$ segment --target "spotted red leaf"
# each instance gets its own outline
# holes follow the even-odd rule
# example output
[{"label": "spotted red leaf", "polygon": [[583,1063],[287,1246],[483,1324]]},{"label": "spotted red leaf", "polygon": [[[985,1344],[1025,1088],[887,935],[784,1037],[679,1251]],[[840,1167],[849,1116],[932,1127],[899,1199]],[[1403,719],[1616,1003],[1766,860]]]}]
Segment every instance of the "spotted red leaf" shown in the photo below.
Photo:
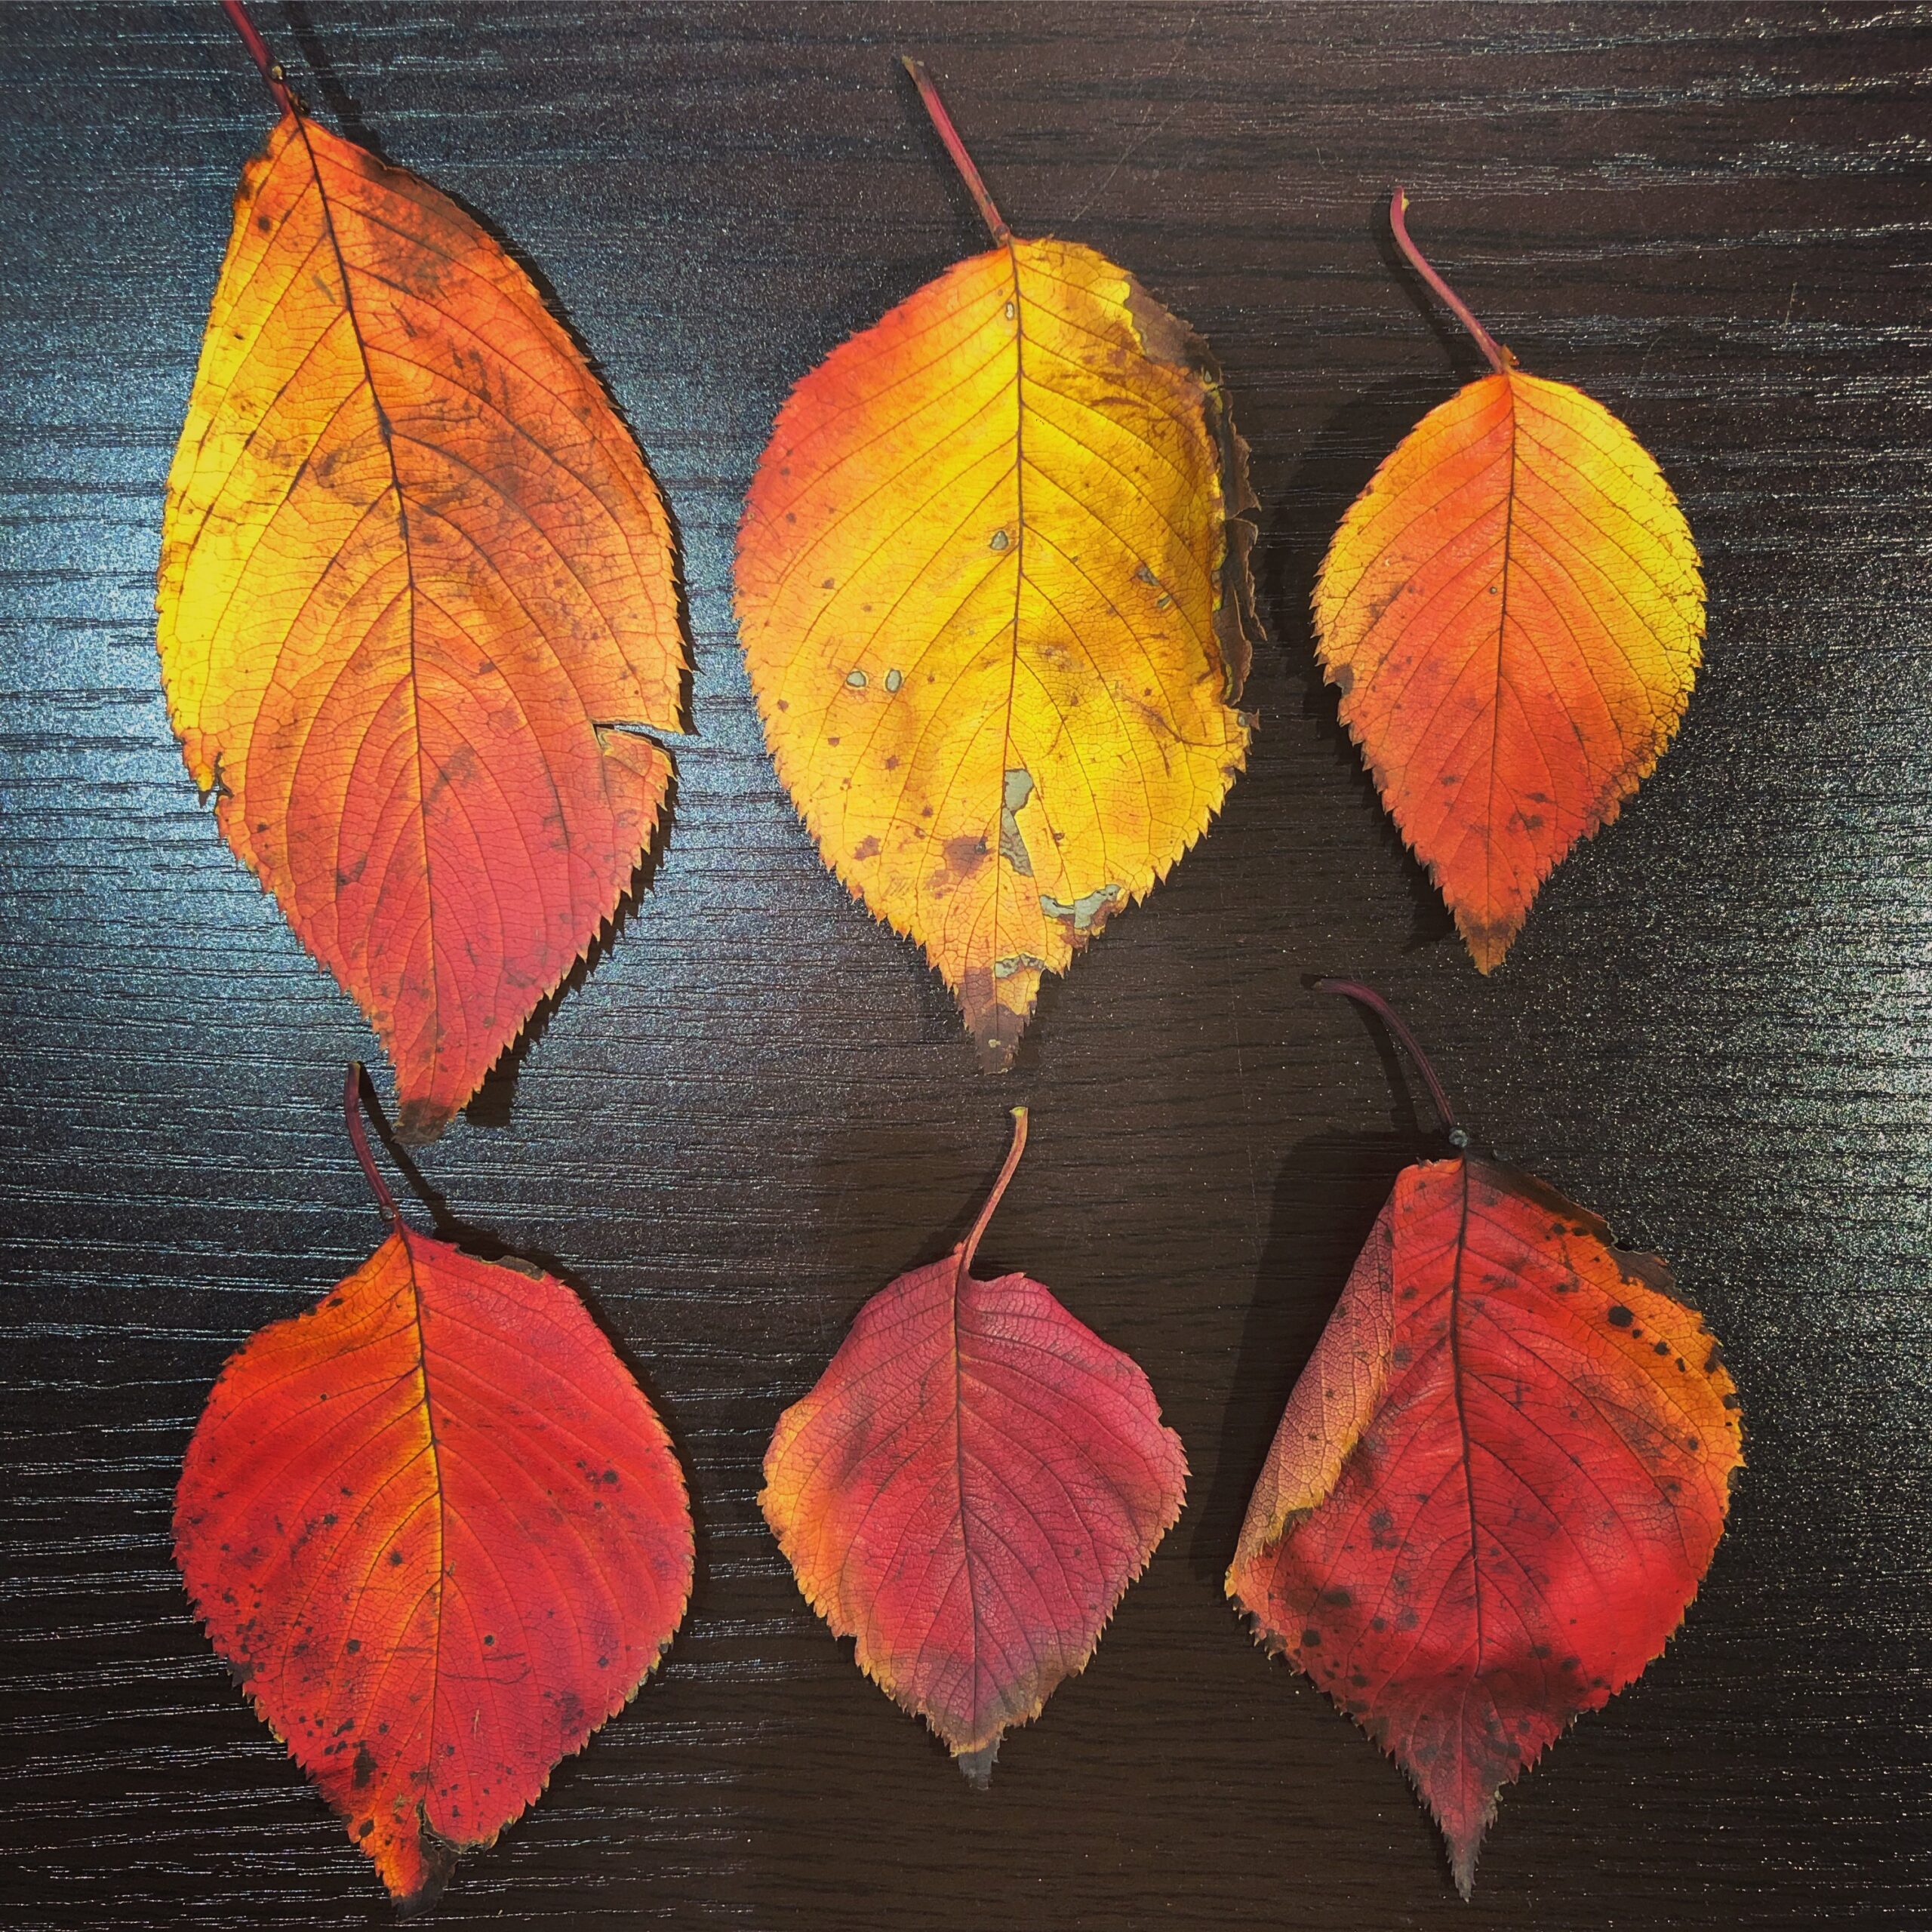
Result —
[{"label": "spotted red leaf", "polygon": [[1401,1763],[1445,1834],[1457,1884],[1466,1897],[1497,1795],[1583,1711],[1602,1706],[1660,1653],[1695,1595],[1723,1531],[1731,1478],[1743,1462],[1738,1400],[1703,1320],[1676,1300],[1662,1262],[1615,1249],[1602,1222],[1529,1177],[1467,1156],[1411,1167],[1401,1175],[1289,1404],[1251,1500],[1226,1588],[1269,1648],[1287,1655]]},{"label": "spotted red leaf", "polygon": [[488,1844],[540,1793],[553,1767],[629,1700],[661,1655],[682,1617],[692,1580],[693,1531],[682,1475],[657,1416],[574,1294],[546,1273],[478,1260],[397,1222],[375,1254],[309,1312],[262,1331],[228,1363],[191,1442],[177,1499],[177,1555],[196,1611],[263,1717],[320,1788],[398,1898],[417,1903],[441,1887],[460,1850]]},{"label": "spotted red leaf", "polygon": [[1180,1438],[1161,1423],[1155,1398],[1141,1369],[1071,1315],[1044,1286],[1020,1273],[980,1281],[970,1271],[977,1242],[1017,1165],[1025,1139],[1025,1110],[1015,1109],[1016,1133],[1006,1165],[968,1238],[947,1259],[903,1275],[868,1302],[817,1386],[781,1417],[766,1457],[761,1504],[808,1600],[838,1635],[856,1637],[857,1663],[900,1703],[925,1718],[976,1784],[987,1781],[1004,1729],[1035,1717],[1057,1684],[1085,1666],[1107,1619],[1181,1509],[1187,1466]]}]

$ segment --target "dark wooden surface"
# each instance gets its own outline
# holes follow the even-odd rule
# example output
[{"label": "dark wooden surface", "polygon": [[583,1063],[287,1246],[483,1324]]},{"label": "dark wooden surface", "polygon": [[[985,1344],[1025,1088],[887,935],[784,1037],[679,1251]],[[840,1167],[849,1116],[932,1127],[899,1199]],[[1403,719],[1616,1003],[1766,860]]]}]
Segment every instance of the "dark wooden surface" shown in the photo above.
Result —
[{"label": "dark wooden surface", "polygon": [[[663,1673],[491,1850],[469,1860],[438,1913],[446,1925],[1596,1931],[1596,1927],[1932,1927],[1932,1284],[1928,1284],[1928,21],[1922,10],[1861,5],[1200,7],[263,5],[262,23],[317,109],[481,211],[553,288],[661,475],[683,528],[698,648],[675,828],[657,884],[477,1112],[421,1161],[451,1213],[482,1238],[546,1260],[588,1294],[670,1419],[695,1482],[701,1580]],[[212,5],[0,8],[0,1197],[6,1232],[0,1895],[9,1928],[382,1925],[389,1911],[358,1854],[245,1706],[190,1619],[170,1558],[171,1491],[183,1444],[226,1355],[260,1324],[304,1306],[362,1257],[380,1229],[337,1122],[344,1058],[371,1051],[348,1004],[217,840],[181,768],[156,688],[152,576],[164,481],[225,236],[232,184],[269,124],[254,72]],[[1011,217],[1131,264],[1226,364],[1263,500],[1250,772],[1204,844],[1048,995],[1017,1072],[974,1072],[949,1001],[907,948],[845,900],[791,815],[761,747],[728,603],[730,540],[742,491],[786,386],[846,333],[983,244],[891,56],[923,51]],[[1474,1903],[1451,1894],[1436,1841],[1396,1770],[1313,1690],[1252,1647],[1219,1594],[1235,1527],[1275,1420],[1392,1174],[1416,1144],[1392,1067],[1351,1011],[1305,991],[1305,976],[1361,974],[1412,1017],[1492,1143],[1669,1256],[1730,1352],[1746,1405],[1750,1466],[1706,1588],[1641,1684],[1586,1721],[1504,1800]],[[1380,213],[1404,180],[1419,233],[1497,333],[1623,414],[1677,485],[1703,546],[1711,587],[1708,662],[1676,746],[1622,820],[1560,870],[1505,970],[1485,982],[1447,934],[1311,673],[1307,592],[1327,535],[1375,461],[1473,365],[1392,271]],[[1190,1504],[1085,1673],[1008,1742],[989,1796],[972,1792],[802,1604],[752,1499],[779,1410],[811,1383],[864,1297],[958,1233],[1003,1149],[1010,1100],[1035,1109],[1035,1145],[987,1245],[995,1266],[1025,1266],[1148,1371],[1193,1465]]]}]

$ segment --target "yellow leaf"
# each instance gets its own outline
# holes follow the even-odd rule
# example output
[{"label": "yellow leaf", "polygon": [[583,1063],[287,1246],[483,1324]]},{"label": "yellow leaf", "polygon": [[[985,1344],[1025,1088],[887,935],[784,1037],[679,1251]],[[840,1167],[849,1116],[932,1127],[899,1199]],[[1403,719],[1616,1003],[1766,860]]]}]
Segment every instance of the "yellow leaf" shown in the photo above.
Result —
[{"label": "yellow leaf", "polygon": [[757,473],[740,534],[737,605],[752,680],[778,771],[835,875],[878,916],[919,943],[958,996],[986,1065],[1008,1064],[1044,973],[1060,972],[1112,914],[1146,895],[1205,828],[1244,762],[1250,722],[1234,708],[1251,656],[1245,457],[1205,348],[1127,273],[1084,245],[1013,238],[998,224],[995,249],[958,263],[834,352],[786,401]]}]

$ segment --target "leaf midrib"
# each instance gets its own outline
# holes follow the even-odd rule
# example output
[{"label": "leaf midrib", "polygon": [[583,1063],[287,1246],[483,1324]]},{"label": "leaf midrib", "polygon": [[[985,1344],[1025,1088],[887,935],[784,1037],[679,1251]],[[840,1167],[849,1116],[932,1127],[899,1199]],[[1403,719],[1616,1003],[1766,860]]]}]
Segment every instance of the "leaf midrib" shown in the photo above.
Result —
[{"label": "leaf midrib", "polygon": [[[429,1007],[432,1014],[438,1012],[438,952],[435,931],[435,888],[428,836],[426,802],[429,794],[425,773],[417,646],[417,591],[407,501],[395,456],[394,429],[375,381],[321,167],[308,134],[306,118],[298,113],[294,118],[315,182],[326,235],[337,265],[349,332],[355,343],[389,470],[402,547],[408,608],[405,624],[408,653],[407,688],[416,780],[415,808],[411,815],[418,829],[421,856]],[[438,1024],[429,1054],[432,1073],[427,1085],[433,1089],[442,1038]]]},{"label": "leaf midrib", "polygon": [[[1025,434],[1026,392],[1025,329],[1019,257],[1015,239],[1009,234],[1004,241],[1011,275],[1015,395],[1014,458],[1016,522],[1014,572],[1008,685],[1004,705],[1001,760],[995,777],[996,795],[988,822],[992,848],[998,854],[1006,774],[1011,768],[1013,724],[1020,651],[1021,602],[1026,579],[1026,560],[1027,528],[1025,485]],[[995,859],[992,905],[992,944],[989,958],[995,964],[1004,957],[998,937],[1003,882],[998,869],[1004,855]],[[994,1038],[997,1041],[1001,1005],[995,980],[989,1017]]]}]

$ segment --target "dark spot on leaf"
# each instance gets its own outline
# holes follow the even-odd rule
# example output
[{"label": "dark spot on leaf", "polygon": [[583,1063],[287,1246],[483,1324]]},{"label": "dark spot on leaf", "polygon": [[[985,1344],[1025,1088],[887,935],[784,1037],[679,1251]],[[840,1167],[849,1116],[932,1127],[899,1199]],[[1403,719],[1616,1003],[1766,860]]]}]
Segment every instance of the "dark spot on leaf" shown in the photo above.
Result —
[{"label": "dark spot on leaf", "polygon": [[989,850],[985,838],[964,833],[946,841],[943,848],[946,866],[961,879],[971,874],[988,857]]}]

